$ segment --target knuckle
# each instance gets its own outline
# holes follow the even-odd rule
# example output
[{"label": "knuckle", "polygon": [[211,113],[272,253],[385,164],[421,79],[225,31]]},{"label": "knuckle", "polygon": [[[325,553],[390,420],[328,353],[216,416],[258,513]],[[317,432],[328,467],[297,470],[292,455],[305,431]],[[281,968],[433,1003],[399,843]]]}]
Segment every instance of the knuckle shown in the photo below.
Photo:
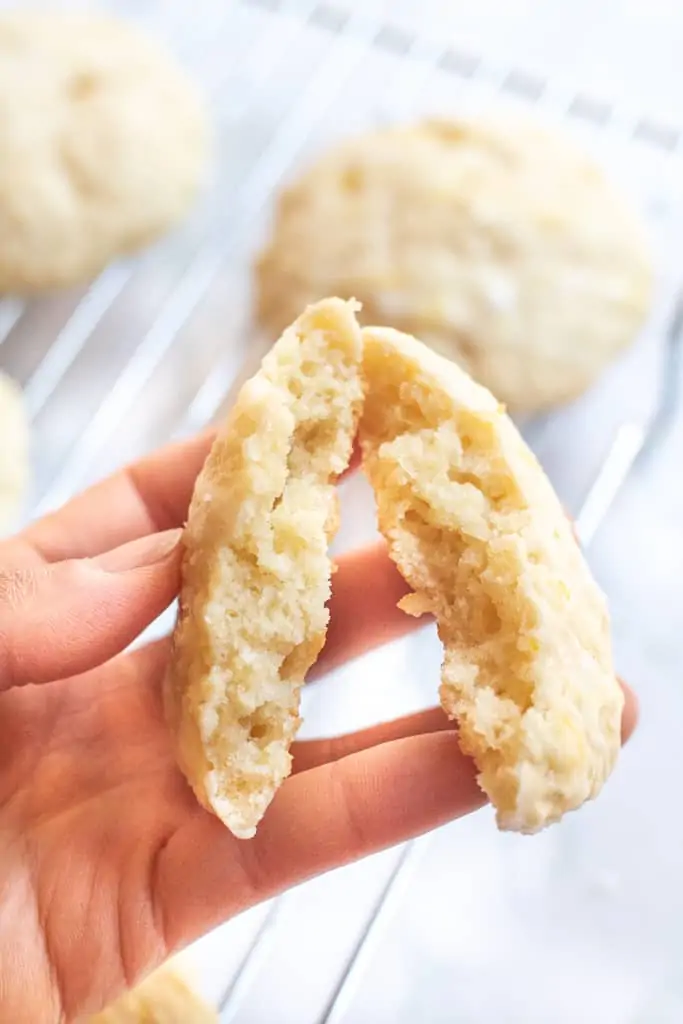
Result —
[{"label": "knuckle", "polygon": [[356,798],[357,794],[353,781],[345,771],[340,762],[336,761],[331,766],[331,773],[336,806],[345,823],[345,829],[352,847],[358,850],[363,850],[367,842],[367,835],[366,824],[359,810]]},{"label": "knuckle", "polygon": [[9,570],[0,568],[0,692],[17,685],[22,678],[21,666],[22,662],[22,651],[25,646],[25,616],[22,612],[35,596],[38,588],[38,577],[32,569],[15,569]]},{"label": "knuckle", "polygon": [[0,567],[0,614],[15,611],[35,596],[38,588],[38,581],[35,571],[31,569],[23,569],[5,570]]}]

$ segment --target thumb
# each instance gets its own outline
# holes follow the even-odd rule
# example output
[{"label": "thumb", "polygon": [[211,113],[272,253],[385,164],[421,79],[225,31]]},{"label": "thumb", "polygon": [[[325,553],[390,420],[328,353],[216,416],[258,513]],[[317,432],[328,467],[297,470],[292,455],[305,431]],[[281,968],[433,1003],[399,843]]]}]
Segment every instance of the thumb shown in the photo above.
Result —
[{"label": "thumb", "polygon": [[172,602],[178,590],[180,561],[180,530],[170,530],[133,541],[94,558],[78,559],[4,572],[0,566],[0,691],[30,683],[41,683],[81,673],[99,665],[121,651]]}]

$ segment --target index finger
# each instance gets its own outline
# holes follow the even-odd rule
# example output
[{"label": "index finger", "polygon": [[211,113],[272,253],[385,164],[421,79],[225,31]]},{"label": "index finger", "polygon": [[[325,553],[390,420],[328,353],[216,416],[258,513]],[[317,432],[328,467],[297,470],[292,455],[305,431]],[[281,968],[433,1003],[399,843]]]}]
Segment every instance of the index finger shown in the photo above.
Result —
[{"label": "index finger", "polygon": [[[66,505],[31,524],[20,533],[18,538],[44,561],[49,562],[96,556],[153,532],[161,532],[184,526],[195,482],[218,431],[214,426],[187,440],[171,444],[125,467],[89,488],[69,501]],[[359,452],[354,449],[349,466],[341,478],[356,470],[360,460]]]},{"label": "index finger", "polygon": [[79,494],[60,509],[48,514],[26,528],[18,537],[48,562],[74,558],[92,557],[153,532],[159,532],[182,526],[185,521],[195,481],[215,437],[216,429],[210,428],[196,436],[167,446],[125,467]]}]

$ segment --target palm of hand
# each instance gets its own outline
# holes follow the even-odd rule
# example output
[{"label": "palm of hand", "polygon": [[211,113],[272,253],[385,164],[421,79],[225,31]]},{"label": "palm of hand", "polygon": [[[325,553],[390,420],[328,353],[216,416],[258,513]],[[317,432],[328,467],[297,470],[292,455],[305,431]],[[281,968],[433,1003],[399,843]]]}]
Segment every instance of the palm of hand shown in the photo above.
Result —
[{"label": "palm of hand", "polygon": [[46,1020],[45,1008],[51,1006],[56,1020],[61,1006],[95,1010],[167,952],[158,898],[160,855],[173,832],[187,819],[191,797],[175,770],[161,712],[158,683],[165,651],[156,648],[124,657],[77,678],[41,687],[15,688],[2,695],[0,703],[0,831],[2,835],[2,934],[12,938],[12,957],[31,970],[11,972],[17,989],[2,996],[16,1013],[6,1019]]}]

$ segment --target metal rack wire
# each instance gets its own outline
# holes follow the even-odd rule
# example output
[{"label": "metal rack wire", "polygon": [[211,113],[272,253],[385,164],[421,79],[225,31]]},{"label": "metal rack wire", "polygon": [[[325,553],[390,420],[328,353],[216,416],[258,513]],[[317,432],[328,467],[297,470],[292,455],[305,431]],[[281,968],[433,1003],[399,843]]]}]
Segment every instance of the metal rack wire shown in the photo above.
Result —
[{"label": "metal rack wire", "polygon": [[[0,365],[23,381],[35,431],[37,460],[33,514],[43,513],[116,463],[171,437],[190,433],[217,415],[237,382],[261,356],[265,342],[249,330],[248,266],[274,191],[311,149],[358,124],[415,114],[432,108],[469,109],[489,104],[528,107],[583,133],[599,150],[606,141],[641,166],[648,185],[642,198],[666,236],[665,263],[677,244],[671,224],[683,223],[681,196],[683,131],[664,117],[635,112],[511,62],[506,63],[394,19],[375,4],[346,5],[299,0],[241,0],[236,4],[211,6],[212,16],[190,22],[182,4],[165,5],[163,25],[170,42],[204,83],[217,130],[218,175],[206,203],[183,232],[136,260],[110,266],[86,291],[26,306],[12,298],[0,302]],[[679,402],[683,272],[665,272],[659,302],[643,351],[651,387],[638,383],[638,401],[618,398],[623,381],[605,385],[615,405],[592,452],[579,451],[585,472],[565,483],[559,470],[555,479],[575,514],[583,541],[590,544],[638,459],[654,451]],[[333,979],[310,1019],[337,1024],[346,1019],[350,1002],[396,907],[405,899],[429,839],[406,844],[380,874],[354,936],[337,960]],[[221,1020],[236,1020],[250,987],[266,966],[282,917],[282,903],[274,900],[246,941],[230,977],[222,982]],[[527,426],[531,442],[541,451],[558,423],[554,418]],[[141,13],[131,4],[129,14],[155,24],[156,5]],[[560,448],[571,433],[563,425]]]},{"label": "metal rack wire", "polygon": [[[245,124],[281,70],[282,58],[301,36],[312,33],[328,37],[326,57],[308,77],[301,93],[247,170],[236,191],[221,199],[219,191],[212,199],[210,223],[190,236],[165,300],[83,434],[49,484],[39,481],[35,510],[40,512],[60,502],[80,483],[97,454],[143,388],[226,265],[230,250],[241,251],[266,203],[353,74],[373,49],[385,52],[401,64],[401,94],[414,100],[420,95],[427,77],[437,71],[459,79],[459,101],[485,87],[549,108],[559,114],[610,129],[670,155],[681,147],[681,134],[662,127],[652,119],[625,115],[605,102],[555,89],[553,84],[513,67],[504,67],[458,51],[443,41],[436,41],[380,21],[356,7],[349,12],[332,4],[310,3],[286,4],[253,0],[242,0],[241,7],[267,13],[264,30],[256,33],[228,75],[224,69],[207,83],[214,116],[220,120],[220,103],[227,83],[245,82],[250,90],[241,101],[238,119]],[[57,331],[24,386],[32,418],[37,419],[86,346],[93,346],[97,329],[117,302],[125,302],[127,285],[147,272],[156,252],[136,262],[111,266],[82,297]],[[0,306],[0,339],[10,339],[21,327],[23,303],[6,299]],[[222,29],[211,26],[222,39],[231,19],[225,14]],[[201,49],[206,40],[194,37],[191,49]],[[380,99],[400,106],[400,98],[382,95]],[[266,66],[257,83],[253,84],[254,70]],[[202,415],[194,404],[193,421]]]}]

